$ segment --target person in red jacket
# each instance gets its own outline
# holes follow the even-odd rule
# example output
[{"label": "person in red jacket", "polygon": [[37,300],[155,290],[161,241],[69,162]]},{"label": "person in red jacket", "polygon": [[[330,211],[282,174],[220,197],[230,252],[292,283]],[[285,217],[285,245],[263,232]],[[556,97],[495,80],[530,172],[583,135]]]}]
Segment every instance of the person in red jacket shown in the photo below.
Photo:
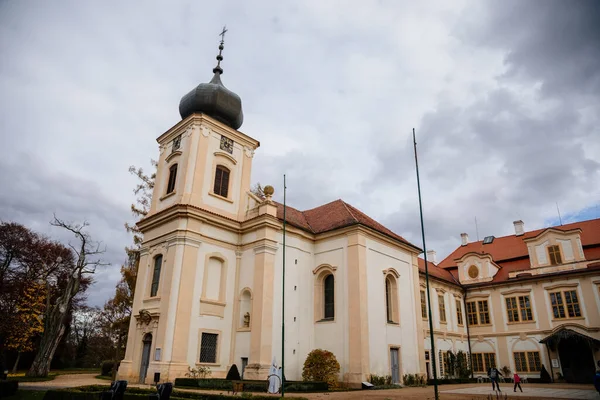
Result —
[{"label": "person in red jacket", "polygon": [[520,382],[521,381],[520,377],[516,372],[513,377],[514,379],[514,392],[516,392],[516,391],[517,385],[522,393],[523,391],[521,387]]}]

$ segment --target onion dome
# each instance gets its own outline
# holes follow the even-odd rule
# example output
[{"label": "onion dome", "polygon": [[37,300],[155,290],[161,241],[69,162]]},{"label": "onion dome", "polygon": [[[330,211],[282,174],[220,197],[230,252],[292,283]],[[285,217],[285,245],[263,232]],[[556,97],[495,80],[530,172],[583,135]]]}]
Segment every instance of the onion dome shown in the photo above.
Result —
[{"label": "onion dome", "polygon": [[183,119],[195,113],[204,113],[229,126],[234,129],[239,129],[243,122],[243,116],[241,98],[235,93],[226,88],[221,81],[220,76],[224,73],[220,63],[223,59],[222,54],[224,47],[224,35],[227,30],[224,28],[221,34],[222,38],[219,47],[219,53],[216,58],[218,62],[216,67],[213,70],[214,75],[209,83],[202,83],[181,98],[179,109],[180,114]]}]

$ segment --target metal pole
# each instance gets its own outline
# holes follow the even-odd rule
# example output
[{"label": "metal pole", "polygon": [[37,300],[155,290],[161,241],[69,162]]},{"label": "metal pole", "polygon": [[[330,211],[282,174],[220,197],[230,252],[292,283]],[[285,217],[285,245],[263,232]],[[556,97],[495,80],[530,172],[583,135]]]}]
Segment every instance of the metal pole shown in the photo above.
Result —
[{"label": "metal pole", "polygon": [[285,255],[286,243],[286,176],[284,173],[284,192],[283,215],[283,257],[282,280],[282,366],[281,393],[281,397],[284,397],[285,391],[285,367],[284,369],[285,361],[285,317],[285,265],[286,259]]},{"label": "metal pole", "polygon": [[419,202],[421,226],[424,256],[427,296],[428,307],[429,325],[431,345],[431,355],[433,373],[434,391],[435,399],[439,400],[436,365],[436,357],[434,339],[434,333],[433,328],[431,307],[429,279],[427,258],[427,254],[425,238],[425,232],[424,227],[422,206],[420,184],[416,143],[415,131],[413,127],[413,136],[415,160],[417,178]]}]

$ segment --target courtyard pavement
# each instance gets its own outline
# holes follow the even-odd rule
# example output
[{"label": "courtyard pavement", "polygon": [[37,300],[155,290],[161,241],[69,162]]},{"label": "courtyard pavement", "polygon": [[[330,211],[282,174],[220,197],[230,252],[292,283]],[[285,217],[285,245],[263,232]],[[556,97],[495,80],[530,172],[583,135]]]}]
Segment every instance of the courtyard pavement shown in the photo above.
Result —
[{"label": "courtyard pavement", "polygon": [[[305,397],[312,400],[389,400],[395,399],[408,400],[426,400],[433,399],[433,387],[408,387],[399,389],[383,390],[363,390],[347,392],[312,393],[311,394],[289,393],[285,397]],[[524,392],[512,392],[512,384],[500,385],[505,389],[502,394],[507,393],[509,399],[521,399],[525,400],[538,399],[600,400],[600,395],[593,389],[593,385],[561,384],[530,384],[524,385]],[[98,384],[107,386],[111,381],[95,379],[94,374],[73,374],[71,375],[59,375],[53,381],[37,382],[23,382],[19,384],[19,388],[29,390],[45,390]],[[464,384],[462,385],[443,385],[439,387],[441,400],[476,400],[487,399],[488,394],[494,394],[489,384]],[[151,386],[132,383],[127,387],[145,387],[150,388]],[[187,389],[177,389],[181,390],[198,392],[199,390]],[[202,391],[209,393],[219,393],[219,391]],[[281,395],[271,395],[275,398]]]},{"label": "courtyard pavement", "polygon": [[[507,393],[509,398],[530,397],[537,397],[543,399],[567,399],[574,400],[578,399],[591,400],[596,400],[600,399],[600,395],[595,390],[574,388],[573,389],[567,388],[537,387],[526,387],[522,393],[519,391],[513,393],[512,386],[505,391],[499,392],[502,394]],[[455,394],[463,394],[487,396],[492,393],[495,397],[495,392],[488,387],[480,387],[473,387],[448,390],[440,390],[440,393]]]}]

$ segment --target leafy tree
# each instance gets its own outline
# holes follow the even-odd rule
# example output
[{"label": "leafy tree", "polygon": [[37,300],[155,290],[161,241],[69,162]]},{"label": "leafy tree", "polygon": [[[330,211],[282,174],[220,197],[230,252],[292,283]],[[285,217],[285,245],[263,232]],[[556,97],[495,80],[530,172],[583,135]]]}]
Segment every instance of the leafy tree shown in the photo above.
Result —
[{"label": "leafy tree", "polygon": [[24,352],[29,352],[34,350],[33,341],[34,337],[43,332],[43,314],[45,307],[45,295],[42,284],[35,283],[30,286],[25,288],[20,298],[14,317],[15,322],[7,339],[7,348],[13,350],[17,351],[17,357],[11,372],[16,373],[21,354]]},{"label": "leafy tree", "polygon": [[319,349],[315,349],[309,353],[304,363],[302,377],[304,381],[312,381],[327,382],[330,388],[336,387],[340,370],[340,366],[334,354],[330,351]]}]

